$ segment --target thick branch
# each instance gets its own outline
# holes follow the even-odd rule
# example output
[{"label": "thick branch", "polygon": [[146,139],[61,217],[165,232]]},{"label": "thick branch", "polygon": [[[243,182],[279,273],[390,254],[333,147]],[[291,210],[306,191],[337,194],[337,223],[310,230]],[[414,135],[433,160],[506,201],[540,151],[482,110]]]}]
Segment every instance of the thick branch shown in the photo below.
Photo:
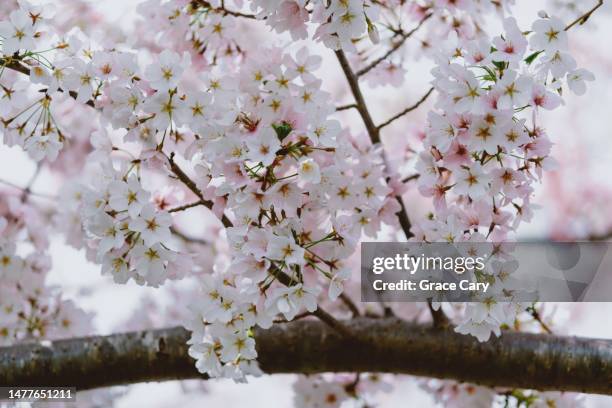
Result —
[{"label": "thick branch", "polygon": [[375,125],[369,112],[362,93],[358,83],[358,78],[352,70],[346,56],[342,50],[335,51],[336,55],[346,78],[356,103],[356,107],[363,121],[371,140],[373,144],[380,143],[379,131],[376,125]]},{"label": "thick branch", "polygon": [[[344,322],[356,336],[344,337],[322,322],[307,320],[275,325],[270,330],[256,330],[258,358],[262,369],[268,373],[385,372],[451,379],[490,386],[612,394],[612,341],[538,334],[508,332],[485,343],[480,343],[472,337],[392,318],[384,319],[359,318]],[[188,332],[181,328],[175,328],[56,341],[48,346],[28,345],[0,348],[0,384],[7,386],[74,386],[81,390],[130,383],[195,378],[205,378],[196,371],[193,360],[187,355]]]},{"label": "thick branch", "polygon": [[598,234],[593,234],[589,235],[586,239],[588,241],[606,241],[612,239],[612,230],[611,230],[604,233]]}]

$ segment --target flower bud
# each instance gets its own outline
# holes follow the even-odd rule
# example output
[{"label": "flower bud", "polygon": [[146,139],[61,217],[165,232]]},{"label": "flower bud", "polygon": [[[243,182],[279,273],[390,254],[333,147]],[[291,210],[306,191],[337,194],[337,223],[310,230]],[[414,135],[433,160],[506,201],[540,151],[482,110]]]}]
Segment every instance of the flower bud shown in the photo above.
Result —
[{"label": "flower bud", "polygon": [[368,34],[370,39],[373,44],[377,44],[380,42],[380,38],[378,30],[376,26],[372,24],[368,24]]}]

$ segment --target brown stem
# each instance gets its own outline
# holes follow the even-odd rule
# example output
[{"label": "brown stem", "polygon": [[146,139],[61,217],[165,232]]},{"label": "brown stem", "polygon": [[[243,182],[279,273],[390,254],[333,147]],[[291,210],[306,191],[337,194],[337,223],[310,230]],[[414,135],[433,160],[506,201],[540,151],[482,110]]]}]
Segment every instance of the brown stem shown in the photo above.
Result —
[{"label": "brown stem", "polygon": [[336,107],[336,111],[341,111],[350,109],[355,108],[357,108],[357,105],[353,103],[354,104],[349,104],[343,105]]},{"label": "brown stem", "polygon": [[427,302],[429,310],[433,320],[433,326],[436,328],[446,328],[450,326],[450,322],[448,318],[440,306],[436,311],[433,307],[431,300],[428,300]]},{"label": "brown stem", "polygon": [[[170,167],[170,169],[175,176],[190,190],[199,198],[201,203],[208,208],[212,210],[214,204],[211,200],[206,200],[201,192],[195,183],[177,164],[174,159],[175,154],[172,152],[169,157],[167,157]],[[234,226],[224,213],[221,218],[223,225],[227,228]]]},{"label": "brown stem", "polygon": [[211,243],[204,239],[190,236],[177,229],[177,228],[173,226],[171,227],[170,228],[172,234],[173,234],[185,242],[188,243],[198,244],[203,245],[211,245],[209,244]]},{"label": "brown stem", "polygon": [[540,315],[538,310],[533,307],[528,310],[533,318],[540,326],[545,332],[549,334],[553,334],[552,330],[548,324],[544,322]]},{"label": "brown stem", "polygon": [[357,77],[364,75],[374,68],[379,64],[386,59],[400,48],[405,42],[409,38],[418,30],[422,27],[422,26],[433,14],[428,14],[419,22],[417,26],[410,31],[406,33],[402,33],[400,40],[393,45],[384,55],[376,59],[356,73]]},{"label": "brown stem", "polygon": [[598,0],[598,3],[591,9],[566,26],[564,30],[567,31],[577,24],[582,25],[587,22],[587,21],[595,11],[599,8],[604,4],[604,0]]},{"label": "brown stem", "polygon": [[358,78],[352,70],[346,56],[342,50],[337,50],[335,53],[347,80],[356,103],[356,108],[360,114],[371,140],[375,144],[380,143],[380,138],[378,129],[375,125],[369,112],[358,83]]},{"label": "brown stem", "polygon": [[182,211],[198,206],[202,205],[206,205],[205,201],[199,200],[198,201],[173,208],[168,210],[169,213]]},{"label": "brown stem", "polygon": [[351,312],[353,316],[354,317],[358,316],[361,314],[358,308],[353,300],[347,295],[344,292],[340,294],[339,298],[347,307]]},{"label": "brown stem", "polygon": [[257,19],[256,15],[251,14],[247,14],[235,11],[229,10],[225,7],[224,3],[222,0],[221,7],[215,8],[207,1],[203,0],[193,0],[194,4],[207,8],[214,12],[220,13],[224,15],[231,15],[237,17],[252,19]]},{"label": "brown stem", "polygon": [[435,90],[432,86],[416,103],[409,107],[398,113],[381,124],[377,126],[379,130],[387,126],[396,120],[410,112],[416,109],[423,104],[432,93]]},{"label": "brown stem", "polygon": [[[605,340],[513,332],[507,332],[482,344],[472,337],[458,334],[451,330],[440,330],[431,326],[407,322],[392,318],[380,319],[358,318],[343,322],[355,336],[346,338],[322,322],[307,319],[274,326],[267,330],[256,329],[254,333],[260,366],[265,373],[383,372],[449,379],[495,387],[584,392],[612,395],[612,340]],[[132,383],[206,377],[196,371],[193,360],[187,354],[189,334],[183,327],[54,341],[49,344],[24,344],[0,349],[0,383],[4,386],[73,386],[80,390]]]},{"label": "brown stem", "polygon": [[[317,317],[320,320],[335,330],[343,336],[351,337],[352,335],[348,328],[320,306],[310,314]],[[286,286],[292,286],[292,283],[296,283],[293,278],[281,270],[273,263],[272,263],[268,271],[273,276],[281,283]]]},{"label": "brown stem", "polygon": [[[57,196],[50,194],[41,193],[32,191],[33,190],[29,189],[27,194],[31,196],[35,196],[48,199],[49,200],[57,200],[58,198]],[[0,184],[6,185],[7,186],[18,190],[22,192],[22,195],[26,190],[26,188],[20,186],[14,183],[4,180],[0,179]]]},{"label": "brown stem", "polygon": [[606,241],[612,239],[612,230],[608,231],[601,234],[592,234],[587,237],[587,241]]},{"label": "brown stem", "polygon": [[410,176],[408,176],[402,179],[402,183],[407,183],[414,180],[418,179],[420,176],[421,175],[417,173]]}]

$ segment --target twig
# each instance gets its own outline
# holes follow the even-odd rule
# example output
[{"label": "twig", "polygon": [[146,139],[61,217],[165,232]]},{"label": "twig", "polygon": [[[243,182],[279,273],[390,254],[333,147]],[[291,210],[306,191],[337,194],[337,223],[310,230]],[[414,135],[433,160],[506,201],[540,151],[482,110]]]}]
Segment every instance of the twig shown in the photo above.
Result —
[{"label": "twig", "polygon": [[0,58],[0,67],[5,67],[29,76],[30,74],[30,69],[27,67],[21,64],[20,59],[14,58]]},{"label": "twig", "polygon": [[204,239],[192,237],[187,235],[184,233],[180,231],[173,226],[171,226],[170,229],[171,233],[175,235],[184,241],[188,243],[191,243],[203,245],[208,245],[211,243]]},{"label": "twig", "polygon": [[577,24],[582,25],[587,22],[587,21],[595,11],[599,8],[604,4],[604,0],[598,0],[598,2],[592,9],[588,11],[584,14],[579,17],[571,23],[566,26],[564,30],[567,31]]},{"label": "twig", "polygon": [[[176,163],[174,159],[175,154],[176,153],[172,152],[169,157],[167,155],[166,157],[170,165],[170,169],[175,176],[190,190],[198,197],[203,205],[212,210],[214,203],[211,201],[205,199],[202,193],[196,185],[195,183]],[[223,225],[227,228],[234,226],[224,213],[221,218]]]},{"label": "twig", "polygon": [[387,58],[401,47],[409,37],[411,37],[415,32],[421,28],[421,26],[434,14],[428,14],[419,22],[417,26],[410,31],[406,33],[402,34],[401,39],[396,43],[382,56],[376,59],[369,64],[365,67],[358,71],[357,71],[356,75],[359,77],[367,73]]},{"label": "twig", "polygon": [[343,105],[336,107],[336,111],[341,111],[350,109],[355,108],[357,108],[357,105],[353,103],[354,104],[352,104]]},{"label": "twig", "polygon": [[[58,197],[54,195],[50,194],[41,193],[32,191],[30,188],[28,191],[29,196],[30,195],[37,196],[43,198],[45,198],[51,200],[57,200]],[[0,184],[3,184],[12,188],[14,188],[23,192],[25,192],[25,188],[11,182],[4,180],[0,180]]]},{"label": "twig", "polygon": [[348,394],[356,397],[356,390],[358,385],[359,385],[361,378],[361,372],[360,374],[359,372],[355,374],[355,377],[353,381],[349,383],[344,386],[345,390]]},{"label": "twig", "polygon": [[544,322],[535,306],[531,306],[527,310],[536,322],[538,322],[541,327],[545,332],[549,334],[553,334],[552,330],[548,324]]},{"label": "twig", "polygon": [[384,317],[394,317],[395,315],[395,314],[391,306],[388,305],[383,303],[382,305],[383,307],[383,313]]},{"label": "twig", "polygon": [[221,9],[222,13],[225,15],[231,15],[235,17],[238,17],[250,19],[257,19],[257,17],[255,15],[251,14],[247,14],[239,12],[229,10],[225,9]]},{"label": "twig", "polygon": [[42,168],[41,164],[37,162],[35,170],[33,174],[25,187],[22,192],[21,199],[21,201],[25,203],[27,200],[29,195],[30,195],[32,187],[39,175]]},{"label": "twig", "polygon": [[[352,336],[351,332],[341,323],[334,317],[329,313],[319,306],[316,311],[312,312],[312,315],[317,317],[324,322],[344,336]],[[292,283],[296,282],[293,278],[284,272],[280,269],[273,263],[272,263],[268,271],[281,283],[286,286],[292,286]]]},{"label": "twig", "polygon": [[339,297],[342,302],[346,305],[351,312],[353,316],[354,317],[359,316],[360,312],[358,308],[351,298],[343,292],[344,293],[341,293]]},{"label": "twig", "polygon": [[413,180],[415,180],[419,178],[420,176],[421,175],[417,173],[410,176],[408,176],[402,179],[402,183],[407,183]]},{"label": "twig", "polygon": [[405,109],[392,117],[378,126],[379,130],[387,126],[404,115],[416,109],[427,100],[427,98],[431,95],[435,88],[431,87],[426,94],[421,97],[415,104]]},{"label": "twig", "polygon": [[[307,312],[300,313],[294,316],[294,317],[291,321],[293,322],[308,317],[313,316],[313,313],[306,311]],[[289,323],[290,321],[284,318],[274,319],[273,322],[274,324]]]},{"label": "twig", "polygon": [[251,14],[247,14],[239,12],[226,9],[223,0],[221,4],[221,7],[215,8],[207,1],[203,0],[194,0],[195,3],[203,7],[210,9],[211,11],[220,13],[224,15],[231,15],[235,17],[239,17],[251,19],[257,19],[256,15]]},{"label": "twig", "polygon": [[435,328],[447,328],[450,326],[450,322],[448,318],[445,314],[441,307],[436,310],[433,308],[431,300],[428,299],[427,303],[433,320],[433,324]]},{"label": "twig", "polygon": [[205,205],[205,201],[201,200],[198,200],[198,201],[180,206],[179,207],[175,207],[167,211],[170,213],[174,212],[178,212],[198,206],[203,205]]}]

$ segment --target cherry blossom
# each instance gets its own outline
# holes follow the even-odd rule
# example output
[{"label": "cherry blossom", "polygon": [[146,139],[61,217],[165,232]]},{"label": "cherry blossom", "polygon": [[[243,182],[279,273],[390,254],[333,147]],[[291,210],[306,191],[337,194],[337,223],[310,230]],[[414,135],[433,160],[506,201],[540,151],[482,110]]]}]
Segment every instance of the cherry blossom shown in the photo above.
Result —
[{"label": "cherry blossom", "polygon": [[[17,194],[0,195],[0,344],[85,334],[92,329],[92,317],[45,280],[51,266],[47,235],[57,232],[116,284],[134,283],[164,291],[176,280],[187,283],[189,296],[178,290],[174,324],[182,324],[190,331],[189,352],[199,373],[241,382],[260,374],[254,331],[299,318],[314,319],[331,308],[337,315],[381,314],[368,306],[352,304],[360,242],[404,235],[414,241],[482,244],[499,245],[482,272],[505,302],[491,300],[450,306],[433,299],[431,308],[449,313],[456,331],[484,342],[516,324],[530,309],[502,291],[503,278],[513,270],[513,261],[498,243],[512,240],[518,227],[534,216],[534,188],[555,163],[541,111],[561,108],[568,90],[582,96],[595,76],[577,64],[569,48],[567,26],[558,18],[542,12],[529,30],[510,15],[512,1],[436,1],[414,2],[355,0],[217,1],[147,0],[139,5],[140,18],[131,31],[133,42],[108,33],[103,24],[77,29],[76,16],[57,15],[23,1],[0,4],[0,111],[2,144],[24,150],[38,166],[66,182],[48,204],[33,203],[31,184]],[[366,133],[354,130],[342,111],[354,109],[365,120],[366,102],[354,88],[361,84],[400,87],[410,69],[408,56],[425,57],[433,64],[431,89],[418,104],[379,126],[364,120]],[[305,407],[340,406],[348,401],[371,407],[370,396],[388,384],[375,374],[327,375],[298,378],[294,404]],[[348,77],[356,103],[338,104],[336,92],[319,76],[324,60],[309,46],[290,47],[287,39],[319,42],[357,68]],[[420,383],[444,406],[491,406],[503,396],[497,389],[435,380]],[[381,133],[391,122],[418,107],[433,92],[437,99],[427,116],[425,130],[414,149],[411,142],[395,152]],[[415,184],[414,190],[432,202],[425,217],[411,217],[411,228],[397,218],[405,211],[402,196]],[[510,398],[528,398],[534,406],[581,402],[576,395],[525,391]],[[263,28],[279,40],[252,47],[251,26]],[[494,11],[501,15],[502,32],[489,33],[486,22]],[[191,211],[204,216],[206,225],[190,224]],[[383,314],[410,309],[405,305],[383,306]],[[407,167],[415,174],[411,185],[401,176]],[[428,305],[412,305],[416,315],[429,311]],[[404,154],[398,170],[388,157]],[[89,32],[100,28],[109,38]]]}]

